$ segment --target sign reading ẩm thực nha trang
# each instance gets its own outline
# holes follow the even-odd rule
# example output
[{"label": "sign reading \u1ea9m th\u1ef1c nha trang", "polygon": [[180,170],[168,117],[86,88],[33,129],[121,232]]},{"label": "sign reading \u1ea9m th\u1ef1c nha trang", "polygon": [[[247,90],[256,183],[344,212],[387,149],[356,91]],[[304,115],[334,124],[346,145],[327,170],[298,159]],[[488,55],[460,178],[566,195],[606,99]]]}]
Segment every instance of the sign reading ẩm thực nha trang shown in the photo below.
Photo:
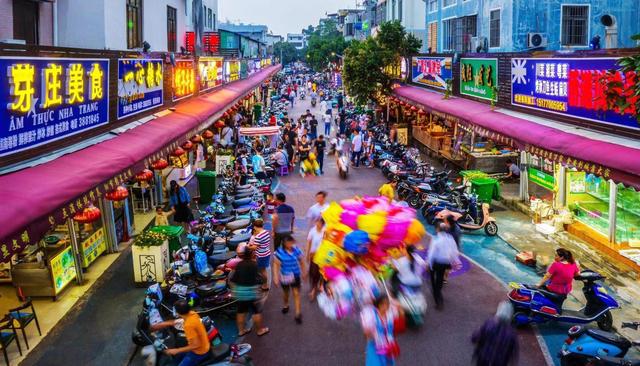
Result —
[{"label": "sign reading \u1ea9m th\u1ef1c nha trang", "polygon": [[163,105],[163,61],[160,59],[118,59],[118,86],[117,115],[119,119],[140,113],[159,106]]},{"label": "sign reading \u1ea9m th\u1ef1c nha trang", "polygon": [[9,155],[71,136],[108,123],[109,119],[108,102],[109,98],[108,91],[109,59],[38,58],[24,57],[0,57],[0,147],[0,156]]},{"label": "sign reading \u1ea9m th\u1ef1c nha trang", "polygon": [[635,117],[635,102],[639,96],[631,96],[627,99],[628,105],[624,108],[616,107],[612,109],[608,109],[606,95],[606,83],[612,80],[621,82],[627,88],[635,83],[638,77],[634,72],[624,73],[617,71],[611,74],[607,71],[619,69],[616,58],[514,58],[511,62],[511,82],[512,86],[511,103],[514,105],[587,120],[638,129],[640,127]]}]

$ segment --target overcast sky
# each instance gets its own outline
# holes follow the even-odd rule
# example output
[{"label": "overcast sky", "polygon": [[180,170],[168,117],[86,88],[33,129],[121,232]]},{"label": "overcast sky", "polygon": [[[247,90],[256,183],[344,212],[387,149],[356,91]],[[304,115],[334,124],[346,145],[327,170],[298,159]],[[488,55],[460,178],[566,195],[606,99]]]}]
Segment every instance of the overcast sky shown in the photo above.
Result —
[{"label": "overcast sky", "polygon": [[309,25],[317,25],[320,18],[324,17],[326,13],[333,13],[342,8],[354,8],[357,0],[218,0],[219,19],[223,22],[227,20],[237,23],[264,24],[275,34],[286,36],[286,33],[298,33]]}]

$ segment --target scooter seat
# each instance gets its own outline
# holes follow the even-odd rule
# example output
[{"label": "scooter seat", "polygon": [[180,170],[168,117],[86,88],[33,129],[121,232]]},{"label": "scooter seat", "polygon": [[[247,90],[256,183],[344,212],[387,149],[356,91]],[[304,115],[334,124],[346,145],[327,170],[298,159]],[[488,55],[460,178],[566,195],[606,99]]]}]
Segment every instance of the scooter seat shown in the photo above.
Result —
[{"label": "scooter seat", "polygon": [[239,229],[246,227],[250,224],[250,220],[246,219],[239,219],[241,220],[237,220],[227,223],[225,228],[231,231]]},{"label": "scooter seat", "polygon": [[246,233],[232,236],[228,241],[228,247],[233,250],[237,248],[240,243],[244,242],[248,242],[251,236],[250,232]]},{"label": "scooter seat", "polygon": [[220,343],[214,346],[214,345],[211,346],[210,351],[211,357],[214,362],[219,361],[226,358],[230,353],[230,348],[229,344],[222,342],[220,342]]},{"label": "scooter seat", "polygon": [[430,192],[432,190],[431,186],[430,186],[426,184],[420,184],[416,187],[422,192]]},{"label": "scooter seat", "polygon": [[611,344],[625,351],[631,347],[632,343],[627,339],[619,335],[612,333],[603,331],[599,329],[588,329],[587,332],[588,335],[595,339],[606,343]]},{"label": "scooter seat", "polygon": [[228,223],[234,220],[235,218],[236,217],[229,215],[231,216],[227,216],[219,218],[214,218],[213,223],[214,224],[223,225]]},{"label": "scooter seat", "polygon": [[235,211],[238,215],[242,215],[246,214],[250,212],[252,208],[252,206],[244,206],[242,207],[236,208]]},{"label": "scooter seat", "polygon": [[252,192],[245,192],[238,194],[237,194],[234,196],[234,200],[237,200],[253,196],[256,192],[250,191]]},{"label": "scooter seat", "polygon": [[233,201],[232,204],[233,207],[236,208],[249,204],[252,202],[252,198],[250,197],[246,197],[248,198],[244,198],[237,200]]},{"label": "scooter seat", "polygon": [[225,263],[229,260],[236,257],[237,254],[233,251],[226,251],[226,252],[209,256],[209,261],[212,265],[217,267],[221,264]]},{"label": "scooter seat", "polygon": [[207,284],[201,285],[196,288],[196,293],[200,296],[210,296],[215,294],[225,289],[223,288],[225,287],[217,286],[216,287],[217,282],[213,282]]},{"label": "scooter seat", "polygon": [[543,295],[543,296],[552,301],[557,303],[561,303],[566,299],[566,295],[564,295],[558,294],[553,292],[538,288],[537,291]]},{"label": "scooter seat", "polygon": [[253,188],[253,185],[249,184],[244,184],[246,185],[240,185],[236,187],[236,191],[240,190]]}]

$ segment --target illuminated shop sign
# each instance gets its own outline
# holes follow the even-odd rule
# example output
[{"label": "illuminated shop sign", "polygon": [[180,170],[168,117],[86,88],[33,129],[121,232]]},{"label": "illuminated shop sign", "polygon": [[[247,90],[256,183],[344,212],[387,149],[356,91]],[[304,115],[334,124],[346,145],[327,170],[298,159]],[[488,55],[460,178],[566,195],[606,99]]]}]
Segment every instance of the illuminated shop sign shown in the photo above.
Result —
[{"label": "illuminated shop sign", "polygon": [[32,58],[24,57],[1,57],[0,62],[0,95],[2,108],[0,114],[0,156],[8,155],[67,137],[108,123],[108,85],[109,61],[105,59]]},{"label": "illuminated shop sign", "polygon": [[223,57],[200,57],[198,63],[199,72],[200,78],[200,91],[206,91],[216,87],[222,85],[224,81],[223,64]]},{"label": "illuminated shop sign", "polygon": [[173,102],[192,95],[195,89],[195,73],[194,62],[191,60],[176,60],[176,64],[173,69]]},{"label": "illuminated shop sign", "polygon": [[205,52],[218,53],[220,48],[220,34],[217,32],[206,32],[203,36],[203,49]]},{"label": "illuminated shop sign", "polygon": [[195,49],[195,32],[191,31],[187,31],[185,34],[185,47],[187,51],[187,52],[194,53]]},{"label": "illuminated shop sign", "polygon": [[447,80],[452,79],[452,57],[412,57],[412,81],[417,84],[429,86],[435,88],[446,90],[447,88]]},{"label": "illuminated shop sign", "polygon": [[118,87],[117,113],[118,119],[126,117],[163,105],[163,61],[159,59],[118,59]]},{"label": "illuminated shop sign", "polygon": [[498,63],[497,59],[477,58],[462,58],[460,61],[460,93],[482,99],[493,100],[494,96],[494,87],[497,87]]},{"label": "illuminated shop sign", "polygon": [[225,81],[228,82],[235,81],[239,79],[240,75],[240,62],[236,60],[232,60],[234,61],[226,61],[224,62],[225,68]]},{"label": "illuminated shop sign", "polygon": [[[606,71],[618,68],[615,58],[584,58],[576,59],[554,58],[518,58],[512,59],[511,72],[512,90],[511,103],[518,106],[599,122],[634,128],[639,128],[638,123],[634,117],[635,111],[635,97],[628,98],[629,104],[623,111],[619,108],[608,110],[605,95],[605,80],[610,77]],[[612,77],[626,85],[632,85],[635,81],[636,76],[633,72],[624,75],[619,71]]]}]

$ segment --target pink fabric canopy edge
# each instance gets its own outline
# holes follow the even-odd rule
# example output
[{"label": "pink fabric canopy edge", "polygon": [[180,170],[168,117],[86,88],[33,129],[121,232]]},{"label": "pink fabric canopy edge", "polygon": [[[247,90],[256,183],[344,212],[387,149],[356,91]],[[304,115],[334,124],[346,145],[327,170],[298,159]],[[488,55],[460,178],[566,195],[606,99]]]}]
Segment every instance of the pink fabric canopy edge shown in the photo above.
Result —
[{"label": "pink fabric canopy edge", "polygon": [[421,88],[410,86],[400,86],[392,92],[398,96],[406,98],[427,108],[447,113],[462,119],[468,122],[508,136],[523,144],[528,144],[579,159],[602,165],[618,172],[618,176],[624,184],[632,185],[640,189],[640,141],[637,149],[604,141],[596,140],[556,129],[523,119],[492,111],[490,106],[470,100],[459,98],[444,100],[441,95]]},{"label": "pink fabric canopy edge", "polygon": [[176,112],[159,118],[125,132],[117,137],[61,157],[45,164],[0,176],[0,196],[4,198],[0,208],[0,243],[4,243],[17,233],[31,227],[38,227],[34,231],[42,233],[42,229],[48,227],[47,218],[54,211],[117,174],[141,162],[148,156],[163,148],[190,131],[211,116],[221,111],[280,69],[280,65],[267,68],[244,80],[222,87],[208,94],[177,105]]}]

